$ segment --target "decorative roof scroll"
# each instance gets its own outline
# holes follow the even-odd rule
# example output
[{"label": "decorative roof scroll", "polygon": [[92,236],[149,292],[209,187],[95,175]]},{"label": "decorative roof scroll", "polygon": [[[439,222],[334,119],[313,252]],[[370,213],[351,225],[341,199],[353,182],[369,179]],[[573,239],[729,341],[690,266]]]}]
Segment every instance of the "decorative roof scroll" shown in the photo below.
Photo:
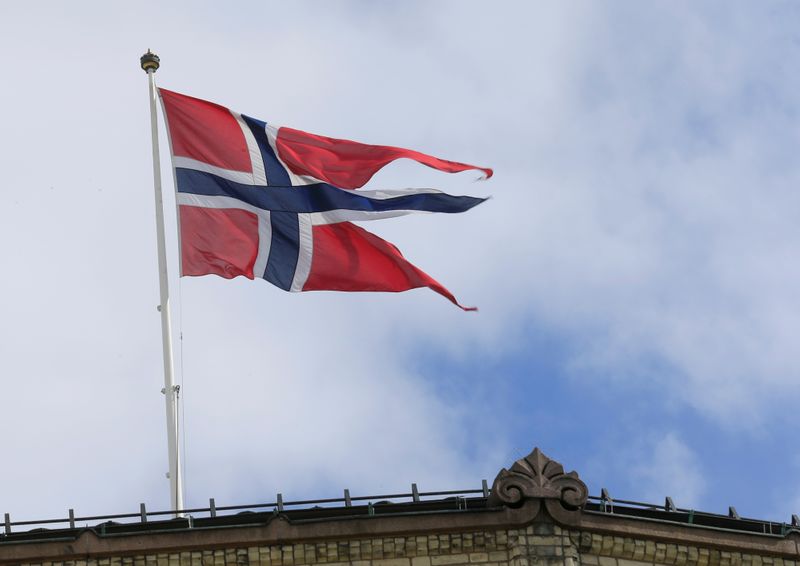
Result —
[{"label": "decorative roof scroll", "polygon": [[515,461],[510,470],[502,469],[495,478],[488,501],[489,506],[504,506],[515,508],[525,505],[536,507],[532,509],[534,516],[538,514],[539,506],[543,503],[552,517],[560,522],[570,524],[577,519],[581,509],[588,499],[588,489],[575,471],[565,473],[562,465],[546,456],[539,448],[534,448],[530,455]]}]

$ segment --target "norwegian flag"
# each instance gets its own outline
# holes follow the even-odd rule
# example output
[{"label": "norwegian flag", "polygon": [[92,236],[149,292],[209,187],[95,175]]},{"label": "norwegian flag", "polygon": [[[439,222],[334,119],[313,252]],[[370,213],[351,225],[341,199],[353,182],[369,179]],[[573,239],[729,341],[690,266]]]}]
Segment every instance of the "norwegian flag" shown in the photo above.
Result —
[{"label": "norwegian flag", "polygon": [[262,278],[287,291],[331,290],[397,292],[427,286],[467,311],[446,288],[406,260],[394,245],[351,223],[421,212],[461,213],[486,200],[467,196],[452,196],[432,189],[358,190],[382,167],[399,158],[408,158],[447,173],[478,169],[490,178],[493,170],[444,160],[411,150],[335,139],[270,124],[232,111],[220,105],[159,88],[168,129],[175,172],[180,231],[182,276],[218,275],[225,278]]}]

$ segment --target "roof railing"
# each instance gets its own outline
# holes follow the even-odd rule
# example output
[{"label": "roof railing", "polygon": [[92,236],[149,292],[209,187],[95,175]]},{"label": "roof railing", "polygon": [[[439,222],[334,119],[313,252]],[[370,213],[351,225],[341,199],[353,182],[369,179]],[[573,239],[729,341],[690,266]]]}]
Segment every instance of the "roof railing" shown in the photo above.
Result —
[{"label": "roof railing", "polygon": [[219,506],[214,498],[210,498],[208,507],[189,508],[176,511],[148,511],[145,504],[141,502],[138,512],[106,515],[98,515],[76,516],[74,509],[68,509],[68,517],[64,518],[25,520],[12,521],[9,513],[4,513],[4,525],[0,540],[5,536],[22,532],[19,527],[41,527],[64,524],[64,528],[75,529],[77,524],[104,521],[113,521],[129,519],[139,519],[131,522],[147,523],[151,519],[168,517],[177,518],[189,517],[196,519],[195,515],[205,515],[211,519],[227,512],[258,511],[274,511],[282,513],[289,509],[304,509],[322,506],[337,506],[350,507],[360,502],[367,502],[368,506],[383,502],[407,502],[418,503],[433,498],[452,497],[458,504],[458,509],[463,507],[462,500],[468,496],[479,497],[486,497],[488,492],[487,482],[483,479],[481,488],[474,489],[420,492],[416,483],[412,484],[412,491],[408,493],[397,493],[351,496],[349,489],[345,489],[341,498],[308,499],[284,501],[282,493],[277,493],[275,501],[263,503]]},{"label": "roof railing", "polygon": [[[784,536],[792,531],[800,532],[800,519],[796,514],[792,516],[791,523],[785,523],[741,517],[734,506],[729,506],[727,514],[723,515],[714,513],[697,511],[693,509],[677,507],[671,497],[667,496],[663,505],[639,502],[630,500],[612,499],[607,489],[603,488],[600,496],[589,496],[588,500],[598,506],[597,511],[604,513],[622,515],[630,514],[633,510],[656,511],[662,511],[666,513],[685,515],[685,520],[671,519],[667,520],[707,526],[711,523],[723,520],[731,520],[743,524],[739,527],[732,527],[737,530],[745,530],[773,535],[778,534]],[[615,509],[614,505],[623,506]]]},{"label": "roof railing", "polygon": [[[89,523],[104,522],[95,526],[105,532],[109,522],[123,521],[118,526],[142,524],[165,519],[183,519],[189,528],[193,528],[195,520],[207,518],[215,519],[221,516],[230,516],[244,512],[262,512],[283,513],[289,511],[320,508],[351,508],[360,504],[367,508],[367,516],[373,516],[383,503],[407,503],[416,504],[453,499],[455,511],[469,509],[468,501],[486,499],[490,496],[489,483],[483,479],[479,489],[433,491],[421,492],[416,483],[411,484],[411,492],[373,495],[351,495],[350,489],[344,489],[342,498],[306,499],[284,501],[283,493],[277,493],[275,501],[263,503],[219,506],[214,498],[210,498],[207,507],[188,508],[178,511],[148,511],[144,503],[139,504],[139,512],[103,515],[76,516],[73,508],[69,509],[67,518],[61,518],[11,521],[10,513],[4,513],[3,526],[0,532],[0,542],[12,535],[21,535],[37,529],[75,529],[80,523],[89,528]],[[790,523],[780,523],[740,517],[734,506],[730,506],[726,515],[701,512],[676,506],[671,497],[666,497],[663,505],[612,498],[607,489],[603,488],[600,496],[588,496],[590,511],[618,515],[627,515],[644,512],[664,512],[676,517],[668,520],[698,525],[707,525],[711,522],[734,521],[744,530],[766,534],[780,534],[784,536],[791,531],[800,532],[800,516],[793,514]]]}]

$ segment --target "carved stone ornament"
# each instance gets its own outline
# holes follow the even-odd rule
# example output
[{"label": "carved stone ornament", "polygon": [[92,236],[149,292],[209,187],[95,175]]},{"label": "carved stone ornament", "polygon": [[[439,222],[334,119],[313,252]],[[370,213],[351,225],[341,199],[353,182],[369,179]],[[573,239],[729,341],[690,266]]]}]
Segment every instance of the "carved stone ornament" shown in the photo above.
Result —
[{"label": "carved stone ornament", "polygon": [[560,522],[568,524],[574,523],[578,518],[582,507],[588,499],[588,489],[575,471],[565,473],[562,465],[546,456],[539,448],[535,448],[529,455],[516,461],[509,470],[503,468],[495,478],[488,501],[488,506],[498,506],[502,505],[513,508],[525,506],[530,507],[533,516],[537,516],[542,502],[553,518]]}]

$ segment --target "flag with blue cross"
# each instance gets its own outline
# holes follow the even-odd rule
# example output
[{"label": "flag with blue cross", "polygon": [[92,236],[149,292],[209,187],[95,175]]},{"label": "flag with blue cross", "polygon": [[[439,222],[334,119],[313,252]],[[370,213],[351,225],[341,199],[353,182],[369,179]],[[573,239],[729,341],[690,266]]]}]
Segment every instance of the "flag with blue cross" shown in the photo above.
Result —
[{"label": "flag with blue cross", "polygon": [[408,149],[366,144],[321,136],[285,127],[277,127],[210,102],[159,88],[168,130],[176,182],[181,252],[181,276],[217,275],[226,278],[261,278],[286,291],[332,290],[347,291],[400,291],[427,286],[467,311],[444,286],[407,261],[395,246],[352,223],[415,213],[459,213],[472,208],[486,199],[466,196],[453,196],[434,189],[369,190],[360,189],[378,170],[396,159],[407,158],[441,171],[453,173],[477,168],[488,179],[493,170],[441,159]]}]

